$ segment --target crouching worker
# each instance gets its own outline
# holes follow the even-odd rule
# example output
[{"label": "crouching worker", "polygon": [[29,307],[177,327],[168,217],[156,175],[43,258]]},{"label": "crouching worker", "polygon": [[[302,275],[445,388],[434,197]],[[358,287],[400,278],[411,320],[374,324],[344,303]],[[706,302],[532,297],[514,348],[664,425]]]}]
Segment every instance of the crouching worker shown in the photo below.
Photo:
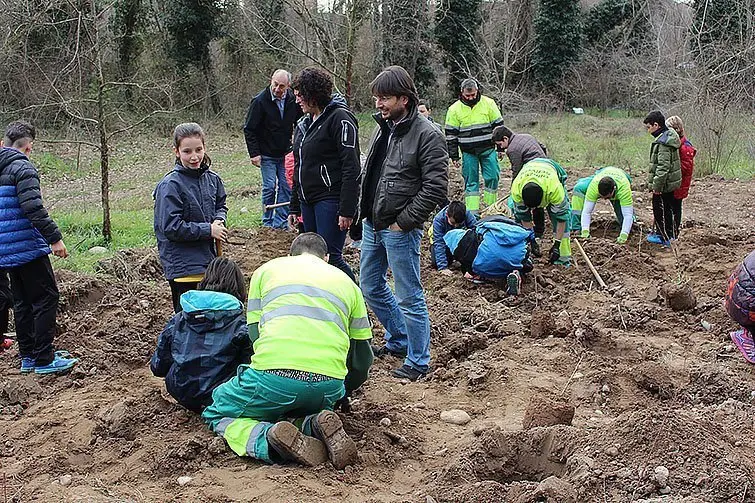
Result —
[{"label": "crouching worker", "polygon": [[533,268],[527,244],[534,240],[534,232],[503,216],[484,217],[472,230],[455,229],[448,231],[444,237],[445,243],[462,265],[462,270],[473,278],[481,280],[494,280],[506,278],[507,295],[519,295],[521,288],[521,274],[530,272]]},{"label": "crouching worker", "polygon": [[621,169],[614,167],[607,167],[599,170],[592,176],[579,179],[574,188],[571,201],[572,212],[571,231],[576,232],[581,231],[581,238],[586,239],[590,237],[591,216],[596,204],[599,199],[605,199],[610,201],[613,207],[616,218],[622,228],[616,242],[622,244],[626,243],[634,220],[633,200],[631,185],[631,177]]},{"label": "crouching worker", "polygon": [[725,301],[726,310],[732,319],[741,326],[741,329],[730,334],[732,339],[747,360],[751,363],[755,363],[755,343],[752,338],[755,333],[755,251],[752,251],[734,271],[729,278]]},{"label": "crouching worker", "polygon": [[546,210],[551,221],[554,234],[554,243],[550,251],[549,258],[549,263],[569,266],[571,261],[570,231],[571,223],[571,207],[565,185],[567,175],[563,168],[556,162],[550,159],[538,158],[526,163],[512,183],[511,205],[516,221],[521,223],[527,229],[533,229],[532,213],[535,208],[542,208]]},{"label": "crouching worker", "polygon": [[167,390],[181,405],[195,412],[199,412],[212,402],[212,391],[219,385],[231,378],[240,364],[249,362],[252,352],[243,310],[245,281],[242,272],[236,263],[225,257],[216,257],[210,263],[197,289],[183,293],[180,297],[182,311],[174,315],[159,336],[158,344],[150,365],[153,375],[164,378]]},{"label": "crouching worker", "polygon": [[309,466],[319,465],[329,459],[338,470],[356,461],[356,444],[345,432],[340,418],[333,410],[336,404],[366,381],[373,357],[369,342],[372,335],[365,304],[360,290],[344,272],[328,264],[327,246],[323,238],[314,233],[303,233],[291,245],[290,256],[271,260],[255,271],[250,282],[247,318],[250,338],[255,346],[250,365],[240,366],[235,377],[214,390],[212,405],[206,408],[202,416],[214,432],[223,437],[236,454],[255,458],[270,463],[293,461]]},{"label": "crouching worker", "polygon": [[448,205],[435,215],[431,229],[429,233],[431,252],[431,266],[442,274],[447,275],[453,274],[449,268],[453,261],[453,254],[445,244],[444,237],[448,231],[462,228],[467,229],[471,229],[475,226],[477,219],[471,211],[467,210],[465,204],[460,201],[451,201]]}]

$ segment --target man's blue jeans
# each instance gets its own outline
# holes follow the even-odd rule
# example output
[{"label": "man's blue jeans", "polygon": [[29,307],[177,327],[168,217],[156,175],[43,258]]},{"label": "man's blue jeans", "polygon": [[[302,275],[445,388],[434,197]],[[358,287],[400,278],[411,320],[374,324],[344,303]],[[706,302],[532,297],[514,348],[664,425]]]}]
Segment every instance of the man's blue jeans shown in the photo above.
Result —
[{"label": "man's blue jeans", "polygon": [[[420,244],[423,231],[419,228],[408,232],[387,230],[375,231],[372,223],[365,219],[363,223],[363,234],[360,265],[360,286],[367,303],[386,330],[385,336],[386,346],[392,352],[407,352],[405,363],[418,371],[427,372],[429,368],[430,354],[430,324],[429,315],[420,278]],[[388,266],[392,270],[395,286],[395,296],[388,285],[387,278]]]},{"label": "man's blue jeans", "polygon": [[327,199],[311,205],[303,202],[300,203],[304,229],[305,232],[314,232],[320,235],[326,241],[329,257],[329,263],[343,271],[355,282],[357,281],[352,270],[343,258],[342,251],[348,229],[341,231],[338,224],[339,217],[338,212],[340,202],[335,199]]},{"label": "man's blue jeans", "polygon": [[288,207],[284,206],[271,210],[264,210],[265,206],[281,203],[289,202],[291,197],[291,190],[285,176],[284,157],[277,158],[262,156],[260,164],[262,180],[262,198],[263,212],[262,225],[267,227],[282,228],[287,228]]}]

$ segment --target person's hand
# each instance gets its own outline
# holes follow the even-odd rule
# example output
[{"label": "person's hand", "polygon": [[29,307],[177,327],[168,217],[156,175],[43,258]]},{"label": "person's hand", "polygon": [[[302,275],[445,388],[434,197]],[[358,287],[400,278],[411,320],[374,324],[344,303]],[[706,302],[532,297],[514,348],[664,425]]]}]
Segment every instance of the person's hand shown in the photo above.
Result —
[{"label": "person's hand", "polygon": [[222,220],[215,220],[211,225],[211,235],[214,239],[218,239],[224,242],[227,241],[228,231],[224,224]]},{"label": "person's hand", "polygon": [[590,238],[590,231],[587,229],[583,229],[580,234],[580,236],[581,238],[586,240]]},{"label": "person's hand", "polygon": [[53,255],[62,258],[67,258],[68,254],[67,249],[62,239],[50,245]]},{"label": "person's hand", "polygon": [[287,221],[289,229],[289,230],[296,231],[298,228],[298,217],[299,215],[291,213],[289,213],[287,217]]},{"label": "person's hand", "polygon": [[617,237],[616,242],[620,244],[624,244],[626,243],[628,238],[628,234],[626,233],[619,233],[621,234]]},{"label": "person's hand", "polygon": [[347,217],[339,216],[338,221],[339,229],[342,231],[348,230],[353,221],[353,218],[349,217]]},{"label": "person's hand", "polygon": [[260,155],[256,155],[258,156],[251,157],[251,162],[254,166],[259,167],[260,167],[261,161],[261,157]]},{"label": "person's hand", "polygon": [[395,222],[389,226],[388,229],[388,230],[400,232],[404,230]]},{"label": "person's hand", "polygon": [[454,168],[459,169],[460,167],[460,160],[456,159],[458,160],[452,160],[452,164]]},{"label": "person's hand", "polygon": [[453,273],[450,269],[446,268],[438,271],[439,273],[445,276],[452,276],[453,274]]},{"label": "person's hand", "polygon": [[549,263],[552,264],[559,260],[560,256],[560,241],[556,240],[550,250],[549,257]]},{"label": "person's hand", "polygon": [[499,151],[497,151],[497,156],[498,160],[503,160],[505,155],[505,152],[501,150]]}]

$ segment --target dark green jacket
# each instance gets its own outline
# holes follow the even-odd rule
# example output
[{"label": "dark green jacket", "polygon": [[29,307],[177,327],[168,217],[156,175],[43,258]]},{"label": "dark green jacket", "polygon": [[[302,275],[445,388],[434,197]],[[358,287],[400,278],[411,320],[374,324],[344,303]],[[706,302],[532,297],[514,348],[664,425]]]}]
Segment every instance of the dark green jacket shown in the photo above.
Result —
[{"label": "dark green jacket", "polygon": [[681,144],[679,136],[671,127],[658,136],[651,145],[649,172],[649,186],[653,191],[663,193],[672,192],[681,186],[682,175],[679,151]]}]

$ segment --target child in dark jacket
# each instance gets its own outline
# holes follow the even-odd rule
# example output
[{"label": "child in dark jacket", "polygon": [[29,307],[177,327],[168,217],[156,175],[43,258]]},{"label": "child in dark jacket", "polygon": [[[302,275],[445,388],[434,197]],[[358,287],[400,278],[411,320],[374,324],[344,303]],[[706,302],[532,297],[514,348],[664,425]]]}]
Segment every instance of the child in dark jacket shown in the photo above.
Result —
[{"label": "child in dark jacket", "polygon": [[165,275],[170,284],[174,309],[177,314],[181,308],[179,299],[183,293],[196,288],[208,264],[218,253],[215,244],[217,240],[225,241],[227,237],[225,222],[227,213],[226,194],[223,183],[218,174],[210,170],[211,161],[205,152],[205,133],[197,123],[184,123],[174,129],[174,150],[176,157],[174,169],[159,182],[153,194],[155,200],[154,215],[154,228],[158,243],[158,248]]},{"label": "child in dark jacket", "polygon": [[180,404],[192,411],[199,412],[212,402],[212,391],[219,385],[231,378],[240,364],[249,363],[253,350],[249,337],[242,303],[244,298],[245,285],[243,275],[237,264],[226,257],[217,257],[210,262],[204,277],[198,285],[198,290],[191,290],[181,296],[182,311],[174,315],[160,334],[156,351],[152,357],[150,366],[153,374],[158,377],[164,377],[167,390]]}]

